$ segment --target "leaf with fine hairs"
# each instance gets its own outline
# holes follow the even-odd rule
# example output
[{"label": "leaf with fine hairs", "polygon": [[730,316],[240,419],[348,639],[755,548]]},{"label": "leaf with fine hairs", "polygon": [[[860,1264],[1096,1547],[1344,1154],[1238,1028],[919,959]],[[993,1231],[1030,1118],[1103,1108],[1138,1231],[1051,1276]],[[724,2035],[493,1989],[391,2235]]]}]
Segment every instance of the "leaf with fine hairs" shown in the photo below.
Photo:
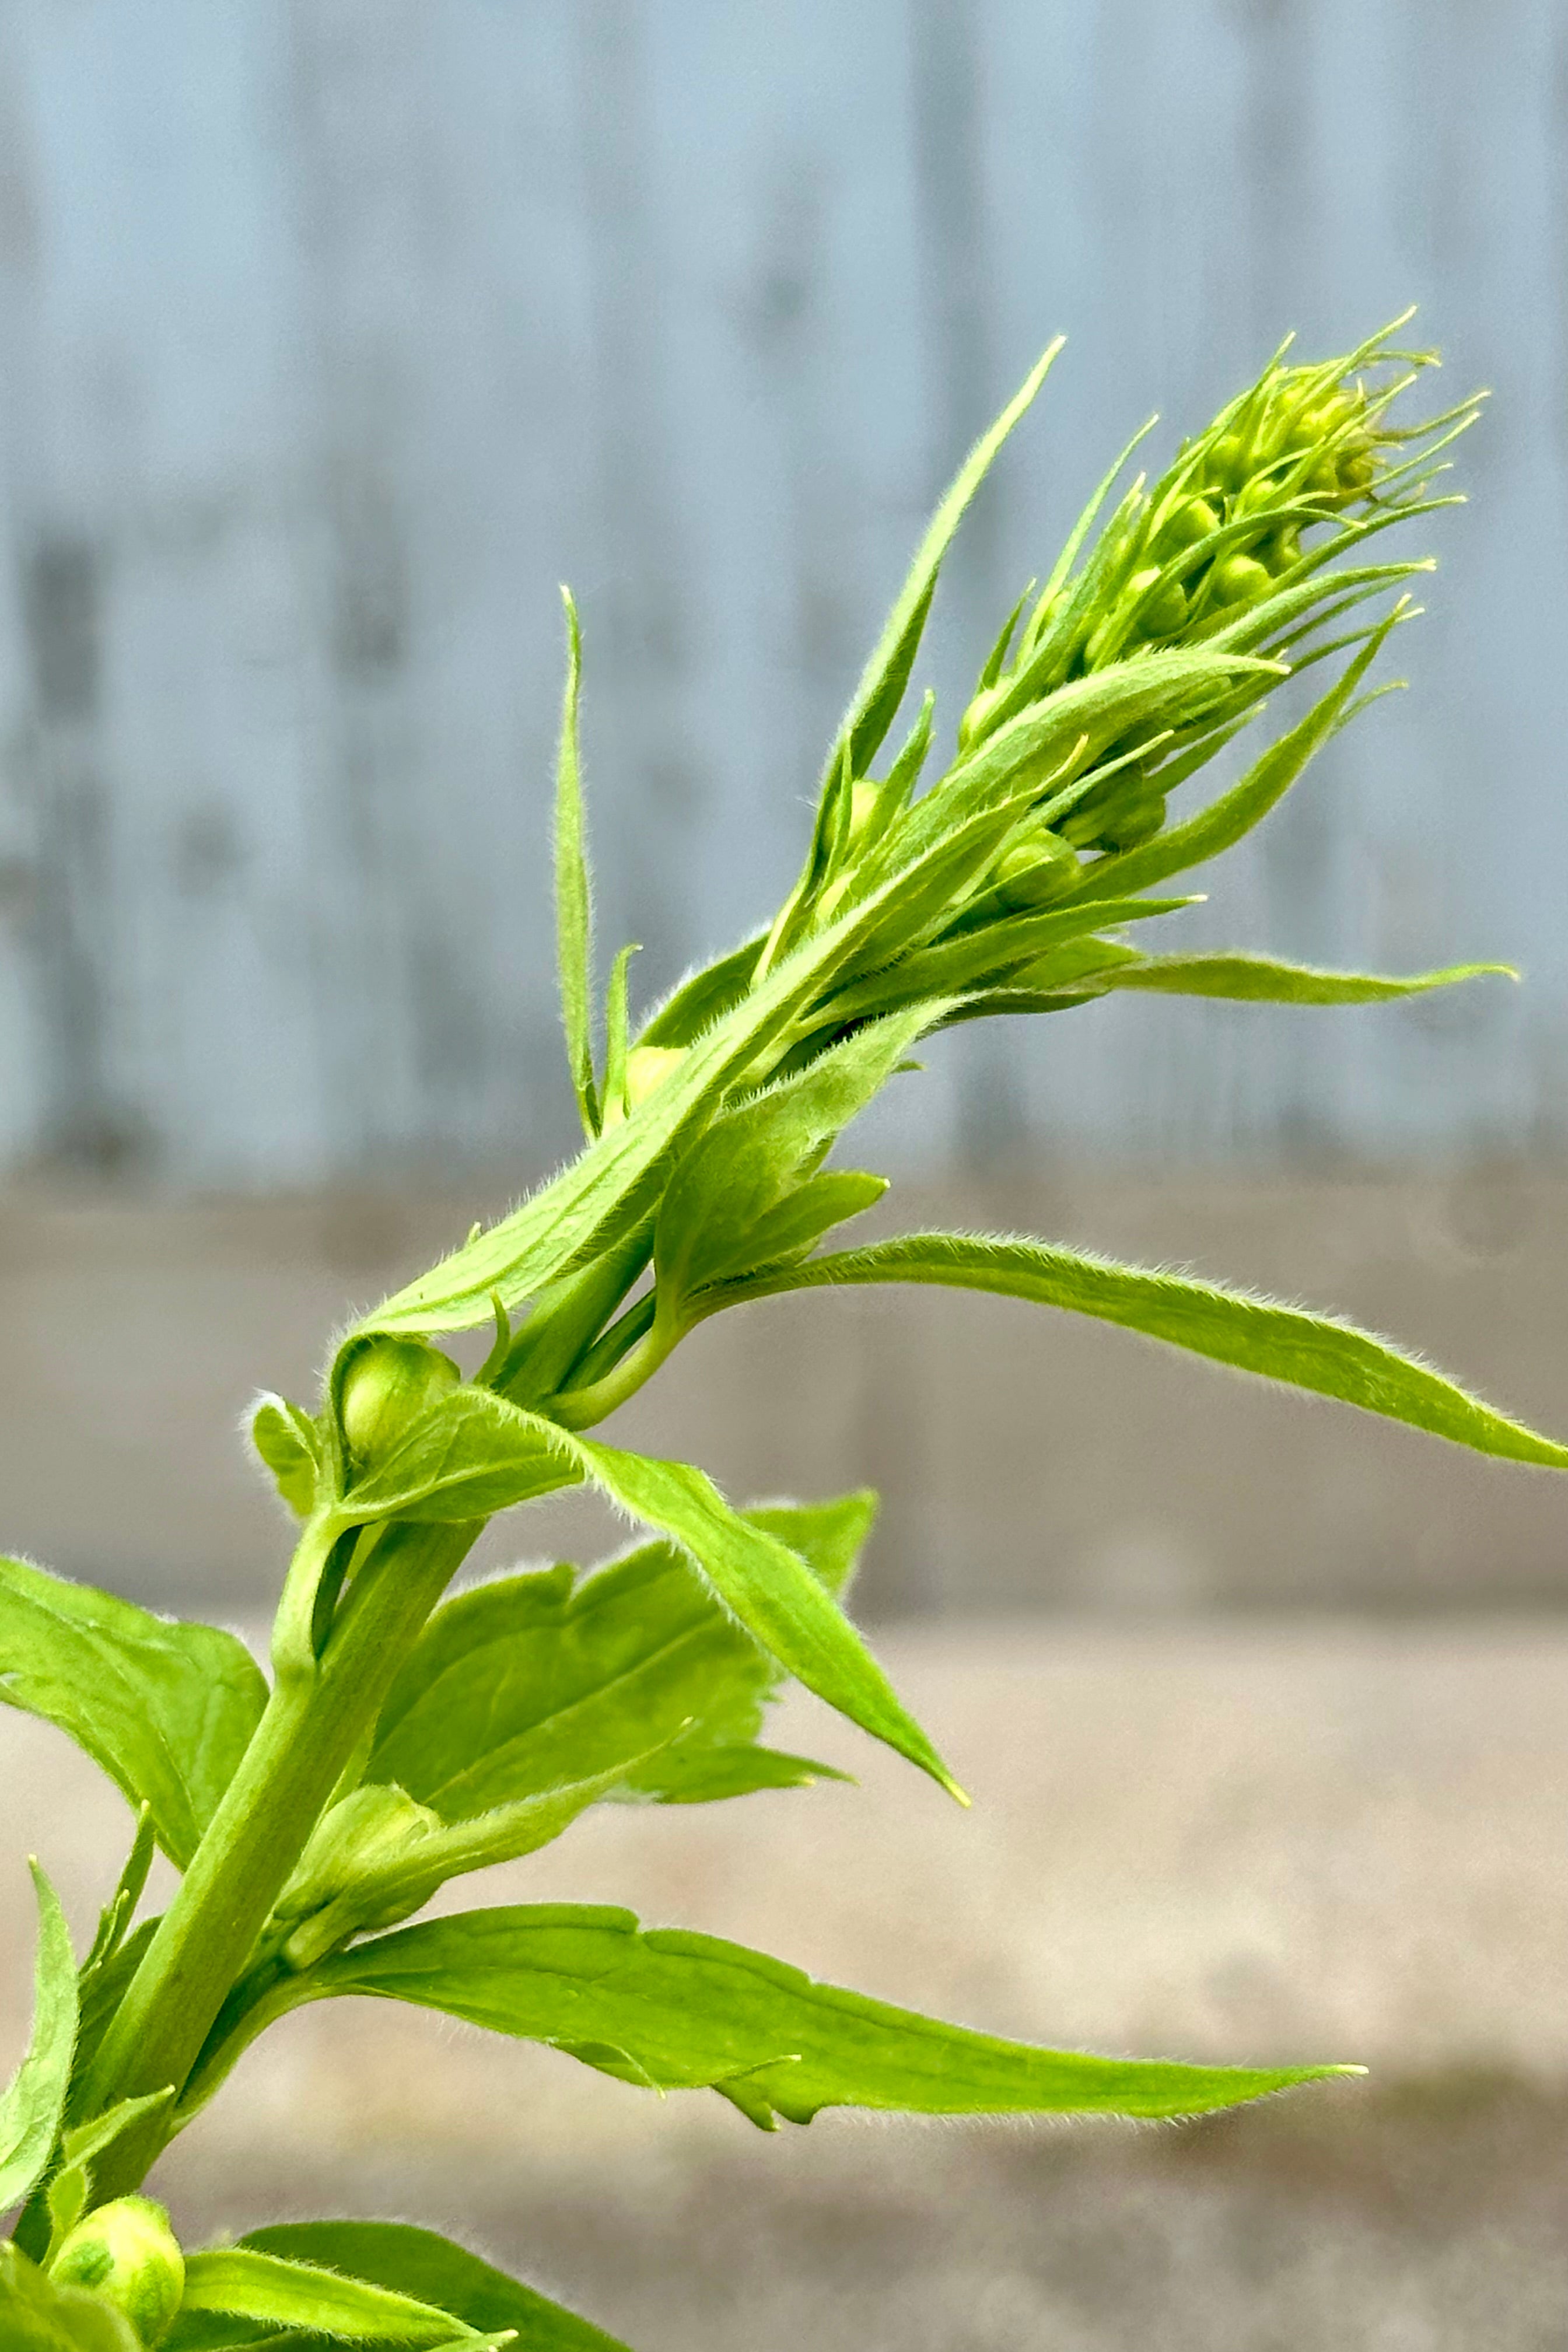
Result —
[{"label": "leaf with fine hairs", "polygon": [[711,1313],[723,1306],[808,1287],[907,1282],[991,1292],[1103,1319],[1245,1371],[1343,1402],[1489,1455],[1555,1468],[1568,1467],[1568,1445],[1545,1436],[1490,1407],[1422,1362],[1346,1321],[1165,1270],[1140,1269],[1037,1241],[918,1233],[720,1286],[697,1306]]},{"label": "leaf with fine hairs", "polygon": [[558,743],[554,820],[555,895],[559,991],[568,1063],[585,1134],[591,1139],[598,1132],[601,1115],[595,1078],[592,1045],[591,896],[583,796],[579,730],[582,645],[579,618],[569,589],[562,588],[568,638],[568,662]]},{"label": "leaf with fine hairs", "polygon": [[247,2248],[302,2262],[309,2262],[453,2312],[469,2328],[490,2334],[515,2327],[521,2352],[625,2352],[625,2347],[602,2331],[437,2233],[397,2222],[325,2220],[273,2226],[249,2233],[240,2243]]},{"label": "leaf with fine hairs", "polygon": [[395,1511],[408,1520],[465,1521],[556,1486],[589,1483],[637,1522],[677,1543],[745,1629],[791,1674],[863,1729],[896,1748],[957,1797],[962,1794],[921,1728],[908,1713],[855,1628],[800,1556],[763,1527],[749,1524],[695,1466],[611,1448],[487,1391],[466,1387],[448,1392],[415,1421],[401,1445],[339,1507],[345,1525]]},{"label": "leaf with fine hairs", "polygon": [[435,2347],[462,2337],[465,2328],[456,2315],[424,2300],[328,2268],[246,2245],[187,2255],[181,2315],[209,2313],[248,2319],[360,2343]]},{"label": "leaf with fine hairs", "polygon": [[296,2000],[368,1993],[427,2006],[496,2032],[559,2047],[602,2072],[647,2088],[718,2090],[765,2129],[778,2118],[804,2125],[824,2107],[837,2105],[931,2115],[1105,2114],[1152,2118],[1200,2114],[1346,2070],[1322,2066],[1247,2069],[1121,2060],[1049,2050],[950,2025],[813,1979],[794,1967],[731,1943],[681,1930],[643,1930],[630,1912],[600,1906],[541,1905],[471,1912],[401,1930],[330,1959],[292,1989]]},{"label": "leaf with fine hairs", "polygon": [[[624,1767],[628,1788],[644,1796],[685,1802],[761,1786],[797,1785],[826,1769],[756,1746],[767,1706],[783,1680],[779,1667],[723,1607],[681,1550],[668,1542],[647,1545],[585,1575],[565,1565],[507,1577],[456,1595],[437,1611],[391,1685],[364,1777],[397,1786],[451,1822]],[[874,1497],[863,1493],[816,1507],[775,1507],[742,1515],[796,1552],[835,1595],[843,1591],[874,1512]]]},{"label": "leaf with fine hairs", "polygon": [[61,1579],[22,1560],[0,1558],[0,1700],[56,1723],[111,1776],[134,1807],[148,1803],[159,1844],[180,1869],[187,1864],[256,1728],[268,1697],[266,1682],[242,1641],[220,1627],[167,1620],[110,1594]]},{"label": "leaf with fine hairs", "polygon": [[37,1861],[30,1864],[38,1912],[33,2026],[27,2050],[0,2100],[0,2215],[29,2197],[47,2166],[64,2111],[79,2021],[76,1962],[58,1898]]},{"label": "leaf with fine hairs", "polygon": [[1229,1001],[1321,1006],[1352,1005],[1396,1000],[1489,975],[1518,979],[1512,967],[1493,963],[1465,964],[1412,975],[1376,975],[1318,969],[1258,955],[1226,952],[1176,954],[1126,963],[1097,978],[1097,986],[1108,991],[1131,990]]}]

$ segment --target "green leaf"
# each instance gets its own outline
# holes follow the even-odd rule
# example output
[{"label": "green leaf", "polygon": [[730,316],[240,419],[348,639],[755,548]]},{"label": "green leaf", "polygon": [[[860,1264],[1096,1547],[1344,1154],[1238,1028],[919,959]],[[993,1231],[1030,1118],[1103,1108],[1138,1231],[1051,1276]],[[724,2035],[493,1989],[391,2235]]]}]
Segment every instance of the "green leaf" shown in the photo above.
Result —
[{"label": "green leaf", "polygon": [[469,2327],[488,2334],[516,2328],[521,2352],[626,2352],[615,2339],[441,2235],[404,2224],[357,2221],[323,2221],[277,2226],[250,2233],[240,2242],[259,2252],[317,2263],[453,2312]]},{"label": "green leaf", "polygon": [[[934,1016],[924,1004],[866,1025],[815,1059],[800,1075],[773,1085],[714,1121],[677,1164],[662,1202],[656,1229],[654,1261],[661,1316],[679,1323],[680,1302],[689,1290],[724,1272],[763,1263],[795,1245],[793,1226],[785,1224],[783,1248],[768,1234],[768,1221],[814,1173],[823,1154],[851,1118],[879,1092]],[[807,1214],[808,1241],[817,1237],[834,1217],[815,1225]],[[862,1193],[855,1206],[869,1205]]]},{"label": "green leaf", "polygon": [[187,2256],[183,2313],[218,2313],[364,2343],[435,2347],[463,2335],[463,2323],[453,2314],[421,2298],[247,2244]]},{"label": "green leaf", "polygon": [[705,1309],[811,1286],[910,1282],[987,1291],[1094,1317],[1268,1379],[1336,1399],[1489,1455],[1556,1468],[1568,1467],[1568,1447],[1500,1413],[1425,1364],[1345,1321],[1163,1270],[1139,1269],[1038,1242],[924,1233],[826,1256],[716,1290]]},{"label": "green leaf", "polygon": [[[660,1753],[627,1776],[639,1793],[682,1801],[747,1787],[799,1784],[801,1759],[773,1759],[754,1745],[781,1678],[777,1664],[737,1623],[676,1546],[650,1544],[584,1576],[567,1565],[500,1580],[453,1597],[436,1612],[393,1683],[379,1721],[365,1778],[398,1786],[452,1822],[619,1768],[658,1748]],[[748,1522],[799,1553],[831,1593],[843,1591],[874,1514],[874,1496],[862,1493],[806,1509],[779,1507],[745,1513]]]},{"label": "green leaf", "polygon": [[895,1748],[962,1801],[967,1801],[921,1728],[901,1705],[885,1675],[855,1629],[796,1552],[733,1510],[704,1474],[693,1466],[620,1451],[580,1437],[575,1441],[590,1477],[614,1502],[681,1546],[748,1632],[799,1681],[867,1732]]},{"label": "green leaf", "polygon": [[562,588],[568,634],[568,663],[558,746],[554,823],[555,887],[559,985],[568,1063],[586,1136],[591,1139],[599,1131],[600,1117],[594,1071],[592,1040],[591,898],[583,801],[579,730],[582,644],[578,614],[569,589]]},{"label": "green leaf", "polygon": [[174,2085],[143,2096],[121,2101],[97,2117],[64,2133],[58,2170],[49,2181],[47,2199],[50,2225],[50,2257],[90,2205],[94,2161],[131,2126],[165,2106],[174,2095]]},{"label": "green leaf", "polygon": [[113,1958],[121,1945],[146,1884],[156,1843],[150,1806],[143,1802],[139,1811],[132,1846],[112,1896],[102,1910],[92,1947],[82,1965],[81,1975],[84,1981]]},{"label": "green leaf", "polygon": [[405,1441],[339,1507],[344,1525],[394,1512],[410,1520],[468,1521],[546,1490],[574,1483],[591,1483],[636,1519],[679,1545],[742,1623],[797,1679],[877,1738],[884,1739],[958,1797],[963,1794],[848,1621],[797,1554],[731,1509],[705,1475],[689,1465],[632,1454],[595,1442],[489,1392],[462,1387],[445,1395],[413,1423]]},{"label": "green leaf", "polygon": [[300,1985],[300,1999],[365,1993],[431,2007],[496,2032],[562,2048],[602,2072],[658,2090],[714,2087],[765,2127],[777,2116],[802,2124],[830,2105],[935,2115],[1094,2113],[1159,2118],[1204,2112],[1344,2070],[1330,2067],[1244,2069],[1117,2060],[1044,2049],[954,2027],[814,1980],[794,1967],[725,1941],[679,1930],[642,1930],[631,1913],[605,1907],[545,1905],[473,1912],[406,1928],[330,1960]]},{"label": "green leaf", "polygon": [[1049,345],[1007,406],[972,448],[931,520],[876,646],[869,657],[824,768],[824,783],[835,773],[847,749],[854,775],[863,775],[889,730],[901,704],[943,560],[966,510],[1008,436],[1034,401],[1066,339],[1058,337]]},{"label": "green leaf", "polygon": [[297,1406],[279,1396],[268,1392],[259,1399],[251,1419],[250,1433],[257,1454],[272,1475],[282,1497],[300,1518],[308,1517],[317,1501],[324,1467],[320,1433],[314,1421]]},{"label": "green leaf", "polygon": [[[289,1926],[279,1950],[286,1967],[304,1970],[359,1933],[396,1924],[423,1907],[447,1881],[470,1872],[522,1857],[557,1838],[586,1808],[621,1785],[626,1777],[618,1764],[605,1771],[510,1802],[405,1840],[395,1850],[376,1853],[342,1872],[337,1883]],[[406,1796],[367,1782],[347,1802],[363,1796]]]},{"label": "green leaf", "polygon": [[1171,825],[1142,847],[1097,860],[1080,887],[1079,898],[1123,897],[1219,856],[1250,832],[1283,797],[1323,744],[1337,731],[1352,708],[1358,687],[1401,614],[1397,607],[1373,633],[1335,685],[1288,732],[1262,753],[1236,785],[1185,823]]},{"label": "green leaf", "polygon": [[12,2242],[0,2240],[0,2342],[7,2352],[144,2352],[128,2320],[100,2296],[79,2288],[57,2286]]},{"label": "green leaf", "polygon": [[0,1700],[58,1724],[115,1780],[132,1805],[150,1804],[159,1844],[184,1869],[241,1759],[267,1702],[266,1681],[242,1642],[219,1627],[166,1620],[111,1595],[58,1578],[18,1559],[0,1559]]},{"label": "green leaf", "polygon": [[447,1392],[409,1423],[402,1437],[368,1475],[357,1482],[336,1509],[344,1526],[397,1516],[445,1522],[472,1521],[581,1481],[582,1469],[552,1424],[520,1410],[489,1391],[466,1385]]},{"label": "green leaf", "polygon": [[1150,656],[1063,689],[1044,710],[1011,722],[916,803],[879,846],[878,872],[857,879],[845,910],[816,930],[690,1045],[679,1064],[626,1120],[605,1130],[552,1183],[382,1305],[349,1335],[348,1345],[368,1331],[447,1332],[492,1321],[497,1295],[510,1311],[619,1243],[650,1214],[675,1160],[721,1107],[730,1091],[750,1088],[853,961],[887,961],[942,919],[952,891],[985,870],[1018,810],[1037,789],[1019,770],[1068,757],[1080,740],[1106,740],[1144,717],[1200,706],[1226,689],[1237,672],[1277,674],[1277,667],[1243,656],[1178,653]]},{"label": "green leaf", "polygon": [[1468,964],[1407,976],[1372,975],[1321,970],[1256,955],[1231,952],[1172,955],[1124,965],[1105,978],[1103,986],[1233,1001],[1327,1006],[1381,1002],[1412,995],[1485,976],[1519,977],[1511,967],[1492,963]]},{"label": "green leaf", "polygon": [[61,1906],[40,1865],[30,1862],[39,1920],[35,1971],[34,2019],[28,2048],[13,2079],[0,2098],[0,2214],[24,2202],[46,2171],[64,2112],[79,2020],[76,1963]]}]

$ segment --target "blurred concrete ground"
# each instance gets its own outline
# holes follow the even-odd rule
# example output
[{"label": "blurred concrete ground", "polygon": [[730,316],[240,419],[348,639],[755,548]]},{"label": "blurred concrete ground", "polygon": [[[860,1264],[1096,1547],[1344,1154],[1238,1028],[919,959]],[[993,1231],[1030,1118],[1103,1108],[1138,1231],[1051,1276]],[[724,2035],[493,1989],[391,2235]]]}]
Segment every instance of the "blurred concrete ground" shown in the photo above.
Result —
[{"label": "blurred concrete ground", "polygon": [[[488,2041],[411,2011],[348,2004],[303,2014],[274,2035],[164,2166],[164,2189],[195,2233],[316,2210],[402,2214],[453,2228],[650,2352],[1068,2347],[1259,2352],[1559,2352],[1568,2293],[1560,2216],[1568,2178],[1567,1624],[1557,1482],[1473,1462],[1404,1432],[1215,1375],[1112,1332],[990,1301],[892,1294],[763,1309],[708,1330],[616,1426],[626,1439],[700,1457],[737,1496],[881,1483],[889,1498],[862,1597],[896,1678],[976,1798],[968,1815],[804,1700],[782,1737],[858,1771],[862,1782],[705,1810],[602,1811],[548,1853],[474,1889],[481,1898],[578,1896],[734,1936],[888,1998],[1064,2045],[1233,2059],[1354,2058],[1373,2075],[1185,2129],[922,2127],[834,2116],[766,2139],[714,2098],[646,2099],[552,2054]],[[180,1210],[10,1198],[0,1208],[0,1440],[7,1540],[71,1571],[258,1630],[286,1531],[235,1439],[245,1397],[263,1381],[304,1394],[331,1323],[463,1231],[471,1209],[367,1199]],[[1568,1428],[1568,1182],[1500,1170],[1442,1182],[1055,1180],[1025,1192],[899,1193],[900,1222],[1034,1229],[1151,1262],[1175,1261],[1355,1313],[1549,1428]],[[41,1853],[84,1935],[126,1836],[122,1805],[48,1728],[0,1713],[7,1837],[0,1911],[0,2061],[21,2045],[32,1927],[21,1857]],[[520,1523],[491,1551],[592,1550],[616,1532],[573,1507]]]}]

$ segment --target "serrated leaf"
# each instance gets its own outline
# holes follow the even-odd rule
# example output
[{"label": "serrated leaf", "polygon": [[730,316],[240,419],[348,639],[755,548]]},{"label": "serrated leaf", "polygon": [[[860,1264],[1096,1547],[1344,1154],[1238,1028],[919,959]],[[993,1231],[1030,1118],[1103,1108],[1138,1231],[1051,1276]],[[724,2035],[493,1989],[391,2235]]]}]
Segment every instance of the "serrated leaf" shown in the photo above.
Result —
[{"label": "serrated leaf", "polygon": [[0,2241],[0,2342],[7,2352],[144,2352],[130,2324],[113,2306],[87,2290],[55,2285],[12,2242]]},{"label": "serrated leaf", "polygon": [[266,1681],[243,1643],[222,1628],[164,1619],[110,1594],[60,1579],[19,1559],[0,1559],[0,1700],[58,1724],[114,1779],[134,1808],[148,1803],[160,1846],[184,1869],[245,1751],[267,1701]]},{"label": "serrated leaf", "polygon": [[428,2347],[441,2346],[464,2334],[463,2324],[457,2315],[417,2297],[247,2244],[187,2255],[182,2312],[223,2314],[363,2343]]},{"label": "serrated leaf", "polygon": [[532,1906],[472,1912],[401,1930],[329,1960],[300,1987],[300,1999],[364,1993],[426,2006],[501,2033],[557,2046],[602,2071],[663,2089],[721,2089],[757,2120],[805,2122],[832,2105],[937,2115],[1099,2113],[1159,2118],[1206,2112],[1343,2070],[1327,2066],[1247,2069],[1117,2060],[1040,2048],[955,2027],[816,1980],[785,1963],[716,1938],[678,1930],[642,1930],[630,1912],[596,1906]]},{"label": "serrated leaf", "polygon": [[463,1521],[541,1491],[541,1457],[559,1465],[554,1486],[590,1483],[637,1520],[680,1546],[740,1622],[791,1674],[872,1736],[886,1741],[957,1796],[961,1792],[853,1627],[798,1555],[732,1510],[705,1475],[692,1466],[610,1448],[486,1391],[459,1388],[415,1422],[402,1447],[341,1507],[345,1522],[394,1510],[411,1520]]},{"label": "serrated leaf", "polygon": [[1568,1447],[1498,1412],[1420,1360],[1339,1318],[1312,1312],[1165,1270],[1141,1269],[1038,1242],[924,1233],[825,1256],[714,1292],[708,1311],[723,1305],[819,1286],[909,1282],[986,1291],[1093,1317],[1273,1381],[1336,1399],[1489,1455],[1556,1468],[1568,1467]]},{"label": "serrated leaf", "polygon": [[47,2168],[63,2116],[79,2022],[77,1969],[68,1932],[58,1897],[37,1862],[30,1862],[38,1914],[33,2021],[28,2048],[0,2101],[0,2214],[26,2201]]},{"label": "serrated leaf", "polygon": [[1106,978],[1104,985],[1112,990],[1133,990],[1231,1001],[1323,1006],[1361,1004],[1403,998],[1486,976],[1519,977],[1511,967],[1494,963],[1472,963],[1405,976],[1373,975],[1323,970],[1258,955],[1233,952],[1171,955],[1123,965]]},{"label": "serrated leaf", "polygon": [[320,1433],[312,1419],[283,1397],[268,1392],[259,1399],[251,1418],[250,1435],[257,1454],[272,1475],[282,1498],[300,1517],[307,1517],[315,1505],[323,1465]]},{"label": "serrated leaf", "polygon": [[298,2261],[311,2262],[453,2312],[470,2328],[489,2335],[516,2328],[521,2352],[626,2352],[626,2348],[602,2331],[436,2232],[398,2223],[356,2221],[322,2221],[276,2226],[249,2233],[241,2242],[245,2247]]},{"label": "serrated leaf", "polygon": [[[509,1577],[455,1596],[437,1611],[390,1688],[365,1773],[371,1782],[394,1783],[451,1822],[632,1763],[653,1748],[662,1751],[628,1776],[640,1793],[682,1802],[745,1787],[795,1785],[823,1769],[755,1748],[766,1707],[782,1680],[777,1664],[736,1622],[679,1550],[663,1543],[647,1545],[585,1576],[566,1566]],[[775,1507],[745,1514],[747,1520],[801,1555],[831,1593],[842,1592],[870,1523],[875,1499],[863,1493],[812,1508]]]},{"label": "serrated leaf", "polygon": [[558,744],[554,818],[554,849],[558,978],[568,1064],[585,1133],[591,1139],[598,1131],[600,1116],[593,1064],[591,898],[583,800],[579,730],[582,644],[579,619],[570,590],[562,588],[567,626],[568,659]]}]

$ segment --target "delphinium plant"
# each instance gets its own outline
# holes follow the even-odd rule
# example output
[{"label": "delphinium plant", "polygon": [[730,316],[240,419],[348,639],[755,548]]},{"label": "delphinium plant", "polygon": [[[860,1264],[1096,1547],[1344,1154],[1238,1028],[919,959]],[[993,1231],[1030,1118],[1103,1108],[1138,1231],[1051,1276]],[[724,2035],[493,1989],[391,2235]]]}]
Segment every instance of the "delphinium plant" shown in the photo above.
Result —
[{"label": "delphinium plant", "polygon": [[[1381,335],[1343,358],[1301,366],[1282,352],[1153,482],[1107,476],[1047,579],[1009,614],[934,777],[931,698],[889,757],[945,549],[992,459],[1042,384],[1055,347],[968,459],[935,517],[827,758],[804,867],[772,926],[689,977],[633,1034],[624,952],[614,964],[596,1043],[578,750],[579,635],[573,609],[554,814],[561,992],[584,1148],[552,1181],[356,1324],[337,1345],[315,1410],[265,1395],[250,1423],[256,1450],[300,1525],[272,1633],[269,1677],[224,1629],[167,1621],[18,1559],[0,1562],[0,1696],[56,1723],[112,1776],[136,1813],[129,1859],[80,1962],[42,1871],[33,2038],[0,2107],[0,2210],[19,2213],[0,2254],[0,2342],[41,2352],[326,2344],[607,2347],[608,2336],[439,2236],[402,2224],[314,2220],[187,2252],[142,2182],[268,2025],[306,2003],[357,1993],[411,2002],[564,2053],[640,2090],[715,2091],[765,2130],[840,2105],[920,2114],[1193,2116],[1342,2070],[1126,2062],[1014,2042],[901,2011],[731,1944],[600,1906],[521,1903],[416,1917],[447,1880],[537,1850],[601,1802],[703,1803],[808,1784],[826,1769],[764,1743],[766,1709],[791,1676],[956,1795],[957,1784],[844,1611],[874,1498],[737,1509],[697,1467],[631,1453],[594,1433],[705,1318],[792,1290],[891,1282],[963,1286],[1089,1315],[1513,1461],[1568,1467],[1568,1452],[1350,1324],[1171,1273],[1135,1270],[1039,1241],[925,1233],[842,1247],[829,1237],[884,1192],[884,1180],[832,1162],[839,1134],[935,1030],[994,1014],[1052,1013],[1124,989],[1321,1005],[1397,997],[1498,968],[1470,966],[1401,979],[1321,971],[1252,955],[1150,952],[1148,924],[1191,901],[1158,892],[1242,838],[1379,689],[1368,678],[1423,562],[1382,554],[1382,533],[1432,510],[1442,451],[1472,410],[1406,425],[1401,404],[1424,363]],[[491,1516],[574,1486],[596,1488],[644,1531],[637,1547],[588,1573],[563,1564],[447,1591]],[[1231,785],[1195,806],[1194,779],[1288,679],[1321,664],[1330,682]],[[161,1916],[137,1916],[155,1846],[181,1875]],[[488,1327],[494,1343],[467,1375],[437,1340]]]}]

